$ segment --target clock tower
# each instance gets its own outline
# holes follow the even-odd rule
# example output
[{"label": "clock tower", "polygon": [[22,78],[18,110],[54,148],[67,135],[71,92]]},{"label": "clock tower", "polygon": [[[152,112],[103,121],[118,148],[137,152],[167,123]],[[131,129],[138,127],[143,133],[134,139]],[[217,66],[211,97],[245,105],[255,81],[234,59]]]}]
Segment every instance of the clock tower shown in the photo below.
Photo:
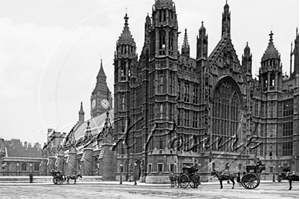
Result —
[{"label": "clock tower", "polygon": [[91,104],[91,118],[95,117],[102,114],[103,113],[107,112],[111,107],[112,101],[111,92],[108,87],[107,85],[106,78],[103,67],[102,61],[101,59],[99,74],[98,72],[97,78],[97,82],[95,87],[91,95],[91,100],[90,98]]}]

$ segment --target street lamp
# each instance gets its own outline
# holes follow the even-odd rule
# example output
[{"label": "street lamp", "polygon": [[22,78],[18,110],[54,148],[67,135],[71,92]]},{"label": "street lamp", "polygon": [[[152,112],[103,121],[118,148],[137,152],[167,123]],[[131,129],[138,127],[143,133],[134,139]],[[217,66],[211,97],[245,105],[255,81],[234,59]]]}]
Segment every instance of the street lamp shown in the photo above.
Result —
[{"label": "street lamp", "polygon": [[136,176],[136,169],[137,163],[135,161],[134,166],[134,176],[133,174],[134,178],[134,185],[137,185]]},{"label": "street lamp", "polygon": [[141,182],[144,182],[144,163],[142,159],[140,166],[141,172]]},{"label": "street lamp", "polygon": [[122,175],[123,171],[123,165],[124,164],[120,163],[120,184],[122,184],[122,177],[123,173]]},{"label": "street lamp", "polygon": [[276,172],[275,167],[275,163],[273,166],[273,182],[275,182],[275,174]]}]

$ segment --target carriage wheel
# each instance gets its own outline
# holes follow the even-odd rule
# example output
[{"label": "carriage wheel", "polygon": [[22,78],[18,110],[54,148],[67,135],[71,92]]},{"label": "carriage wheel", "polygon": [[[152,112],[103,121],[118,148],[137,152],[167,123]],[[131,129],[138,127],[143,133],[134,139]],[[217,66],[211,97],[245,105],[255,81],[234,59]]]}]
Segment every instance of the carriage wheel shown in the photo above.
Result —
[{"label": "carriage wheel", "polygon": [[52,183],[57,184],[57,180],[54,176],[53,181],[54,182]]},{"label": "carriage wheel", "polygon": [[191,176],[190,184],[191,188],[198,188],[198,187],[200,183],[200,176],[196,175],[192,175],[194,176]]},{"label": "carriage wheel", "polygon": [[256,175],[258,174],[252,173],[248,173],[244,175],[241,180],[242,183],[241,183],[244,188],[249,189],[254,189],[259,186],[260,182],[260,178]]},{"label": "carriage wheel", "polygon": [[185,174],[181,174],[179,178],[179,183],[180,187],[185,188],[187,188],[189,184],[189,177]]}]

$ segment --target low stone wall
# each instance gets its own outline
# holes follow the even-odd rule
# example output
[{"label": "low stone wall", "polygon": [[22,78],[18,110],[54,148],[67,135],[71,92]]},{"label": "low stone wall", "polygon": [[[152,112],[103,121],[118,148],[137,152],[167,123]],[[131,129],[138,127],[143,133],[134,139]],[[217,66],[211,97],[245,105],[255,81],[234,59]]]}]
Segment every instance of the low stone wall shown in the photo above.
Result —
[{"label": "low stone wall", "polygon": [[[30,183],[30,181],[29,176],[0,176],[0,184],[3,183]],[[51,176],[33,176],[33,183],[52,183],[53,177]],[[97,182],[102,181],[102,176],[83,176],[81,180],[81,178],[79,178],[78,182]],[[74,180],[70,180],[70,183],[74,182],[72,181]]]},{"label": "low stone wall", "polygon": [[170,180],[168,176],[147,176],[146,179],[146,183],[153,184],[169,184],[170,182]]}]

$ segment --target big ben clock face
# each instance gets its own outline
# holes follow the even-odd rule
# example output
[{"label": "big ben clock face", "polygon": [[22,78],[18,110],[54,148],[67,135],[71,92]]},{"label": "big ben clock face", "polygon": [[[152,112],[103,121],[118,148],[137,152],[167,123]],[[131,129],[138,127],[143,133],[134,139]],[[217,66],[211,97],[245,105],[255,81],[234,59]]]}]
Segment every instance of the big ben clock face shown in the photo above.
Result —
[{"label": "big ben clock face", "polygon": [[94,109],[96,105],[96,101],[95,98],[92,102],[92,109]]},{"label": "big ben clock face", "polygon": [[108,109],[109,105],[109,104],[108,100],[104,99],[101,101],[101,104],[104,109]]}]

